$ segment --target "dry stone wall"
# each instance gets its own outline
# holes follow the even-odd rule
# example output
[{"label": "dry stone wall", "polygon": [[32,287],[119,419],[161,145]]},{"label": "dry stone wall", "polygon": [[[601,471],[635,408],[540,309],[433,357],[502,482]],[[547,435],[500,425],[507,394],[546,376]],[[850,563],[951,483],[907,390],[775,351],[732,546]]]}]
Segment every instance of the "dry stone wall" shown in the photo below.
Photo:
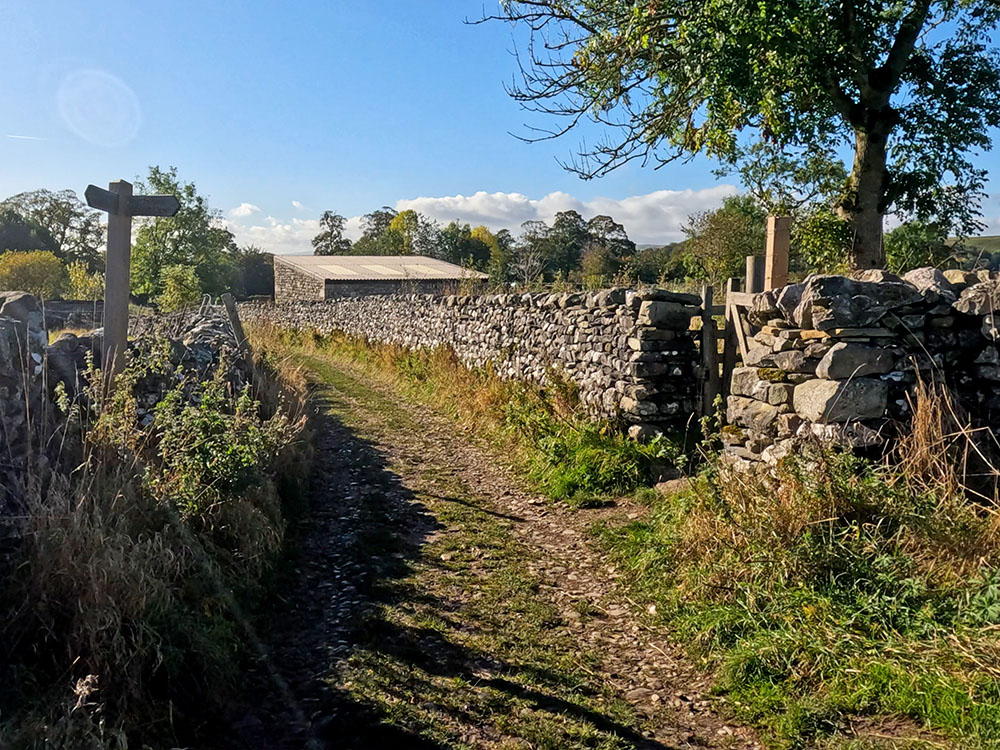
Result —
[{"label": "dry stone wall", "polygon": [[900,277],[881,271],[867,271],[855,278],[839,276],[813,276],[802,282],[756,296],[748,316],[752,337],[744,364],[733,373],[724,436],[729,456],[772,463],[795,449],[796,439],[815,438],[855,448],[884,448],[912,416],[909,395],[920,378],[947,382],[961,402],[983,425],[1000,426],[1000,280],[989,275],[921,268]]},{"label": "dry stone wall", "polygon": [[591,293],[486,295],[476,296],[385,295],[337,300],[271,304],[255,302],[240,304],[240,315],[245,323],[263,323],[322,332],[340,331],[372,341],[415,348],[450,346],[465,365],[476,367],[491,364],[500,377],[543,382],[551,371],[557,371],[579,386],[581,399],[592,414],[605,417],[622,416],[632,424],[632,435],[645,438],[665,424],[686,421],[697,407],[699,357],[689,323],[699,312],[699,297],[659,290],[640,292],[621,288]]}]

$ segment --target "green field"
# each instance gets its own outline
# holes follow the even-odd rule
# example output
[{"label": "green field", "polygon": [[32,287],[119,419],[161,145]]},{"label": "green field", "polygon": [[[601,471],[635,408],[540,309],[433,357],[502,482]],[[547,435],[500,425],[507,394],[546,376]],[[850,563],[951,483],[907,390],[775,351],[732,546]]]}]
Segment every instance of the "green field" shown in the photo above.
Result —
[{"label": "green field", "polygon": [[986,252],[1000,252],[1000,236],[984,236],[982,237],[970,238],[966,240],[966,244],[970,247],[974,247]]}]

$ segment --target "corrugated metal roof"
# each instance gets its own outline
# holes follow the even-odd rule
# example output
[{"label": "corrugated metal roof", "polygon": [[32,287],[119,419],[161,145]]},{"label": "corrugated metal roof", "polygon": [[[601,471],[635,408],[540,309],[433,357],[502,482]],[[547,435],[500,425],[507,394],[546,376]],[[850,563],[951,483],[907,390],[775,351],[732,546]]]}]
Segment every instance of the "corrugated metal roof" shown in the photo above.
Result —
[{"label": "corrugated metal roof", "polygon": [[275,261],[285,263],[299,271],[325,280],[348,281],[359,281],[408,279],[417,280],[442,280],[485,279],[488,275],[425,256],[354,256],[346,255],[328,256],[306,255],[275,255]]}]

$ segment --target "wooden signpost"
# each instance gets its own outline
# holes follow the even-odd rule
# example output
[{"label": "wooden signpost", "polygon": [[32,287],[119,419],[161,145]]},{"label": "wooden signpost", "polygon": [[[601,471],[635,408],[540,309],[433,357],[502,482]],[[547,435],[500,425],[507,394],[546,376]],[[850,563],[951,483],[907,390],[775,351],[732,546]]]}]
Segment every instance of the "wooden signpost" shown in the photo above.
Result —
[{"label": "wooden signpost", "polygon": [[110,382],[123,368],[127,344],[132,216],[174,216],[181,208],[178,200],[174,195],[151,196],[133,196],[133,185],[123,180],[110,182],[108,191],[90,184],[85,192],[86,203],[91,207],[109,213],[106,261],[102,366]]}]

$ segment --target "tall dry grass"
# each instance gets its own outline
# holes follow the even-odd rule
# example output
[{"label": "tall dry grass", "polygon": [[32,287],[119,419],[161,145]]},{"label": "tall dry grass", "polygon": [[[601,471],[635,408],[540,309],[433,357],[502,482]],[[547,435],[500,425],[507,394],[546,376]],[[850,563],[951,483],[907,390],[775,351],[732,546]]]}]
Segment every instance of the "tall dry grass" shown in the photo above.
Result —
[{"label": "tall dry grass", "polygon": [[[245,393],[233,392],[223,375],[206,384],[174,379],[172,408],[161,408],[150,426],[142,429],[132,387],[158,366],[153,358],[129,369],[112,395],[93,384],[68,409],[64,424],[46,440],[56,455],[39,455],[21,487],[25,510],[17,567],[0,590],[0,604],[9,614],[0,625],[0,746],[81,748],[124,747],[128,740],[172,742],[173,726],[205,717],[237,683],[242,648],[253,639],[253,623],[242,613],[262,597],[268,572],[279,556],[284,538],[286,509],[301,491],[310,455],[304,378],[261,352],[255,357],[253,384]],[[99,373],[92,371],[90,383],[103,383]],[[258,449],[263,439],[270,448],[265,455]],[[214,457],[205,446],[222,446]]]}]

